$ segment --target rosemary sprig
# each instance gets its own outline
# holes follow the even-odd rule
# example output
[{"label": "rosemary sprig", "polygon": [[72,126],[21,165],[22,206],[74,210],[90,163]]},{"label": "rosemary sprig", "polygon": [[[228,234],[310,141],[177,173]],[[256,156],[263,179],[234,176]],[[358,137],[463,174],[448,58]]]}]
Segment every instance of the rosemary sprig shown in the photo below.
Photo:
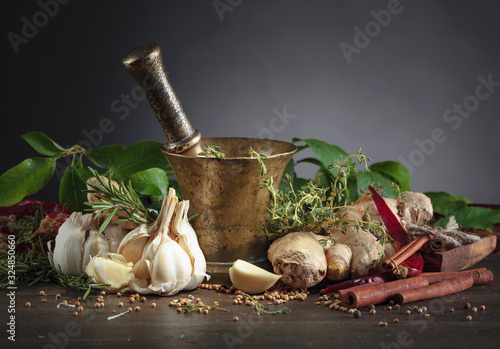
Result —
[{"label": "rosemary sprig", "polygon": [[225,154],[219,151],[221,149],[220,146],[211,145],[213,146],[204,147],[205,151],[203,152],[199,152],[198,155],[201,156],[208,156],[212,155],[216,157],[216,158],[225,159]]},{"label": "rosemary sprig", "polygon": [[267,167],[264,163],[263,159],[267,159],[267,156],[263,154],[260,154],[255,151],[251,145],[249,149],[249,154],[251,157],[256,156],[259,163],[261,167],[261,176],[264,176],[267,172]]},{"label": "rosemary sprig", "polygon": [[[119,218],[116,222],[125,221],[131,221],[140,224],[150,224],[157,218],[158,214],[156,210],[145,207],[138,195],[133,188],[129,181],[126,185],[122,182],[116,186],[111,183],[111,172],[109,171],[105,180],[97,171],[90,169],[93,173],[95,178],[97,178],[98,183],[88,181],[87,183],[92,189],[86,192],[93,193],[98,200],[95,202],[85,202],[90,208],[85,211],[95,212],[99,213],[104,212],[108,213],[107,217],[100,227],[99,234],[103,231],[115,215]],[[122,211],[125,212],[125,216],[117,213]]]},{"label": "rosemary sprig", "polygon": [[252,305],[251,306],[252,309],[255,309],[258,315],[270,314],[275,315],[282,315],[287,314],[288,308],[283,306],[283,307],[278,310],[274,311],[270,311],[268,307],[266,307],[258,300],[251,296],[252,295],[245,294],[244,296],[246,300],[250,301]]}]

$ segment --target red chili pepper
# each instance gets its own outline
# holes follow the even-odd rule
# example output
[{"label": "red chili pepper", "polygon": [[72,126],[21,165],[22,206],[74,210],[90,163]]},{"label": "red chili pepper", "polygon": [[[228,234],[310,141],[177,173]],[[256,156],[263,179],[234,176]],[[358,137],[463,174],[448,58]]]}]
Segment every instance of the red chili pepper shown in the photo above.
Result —
[{"label": "red chili pepper", "polygon": [[348,280],[334,285],[329,286],[322,290],[322,293],[336,293],[341,290],[346,289],[353,287],[371,283],[378,282],[387,282],[395,280],[395,275],[391,272],[386,272],[380,274],[367,276],[352,280]]},{"label": "red chili pepper", "polygon": [[[388,206],[382,197],[370,186],[369,187],[373,199],[388,233],[393,240],[393,244],[397,251],[411,241],[409,236],[400,222]],[[424,264],[423,258],[420,252],[416,252],[400,265],[408,270],[405,276],[403,272],[403,277],[413,277],[417,276],[422,272]]]}]

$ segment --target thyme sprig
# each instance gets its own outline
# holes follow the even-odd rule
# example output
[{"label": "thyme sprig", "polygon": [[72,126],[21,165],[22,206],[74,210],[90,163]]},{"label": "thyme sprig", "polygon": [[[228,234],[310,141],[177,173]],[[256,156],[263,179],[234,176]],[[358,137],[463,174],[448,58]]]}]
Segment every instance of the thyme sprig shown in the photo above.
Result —
[{"label": "thyme sprig", "polygon": [[274,311],[269,310],[269,308],[264,306],[261,302],[250,295],[246,294],[244,296],[246,300],[250,302],[251,304],[251,308],[256,310],[257,314],[260,315],[268,314],[277,315],[282,315],[287,314],[288,308],[283,306],[283,307],[278,310]]},{"label": "thyme sprig", "polygon": [[263,154],[260,154],[255,151],[251,145],[249,149],[249,154],[251,157],[256,156],[259,163],[261,167],[261,176],[264,176],[267,172],[267,167],[264,162],[263,160],[268,158],[267,157],[267,156]]},{"label": "thyme sprig", "polygon": [[[106,181],[96,170],[90,169],[98,182],[88,181],[87,183],[92,189],[86,191],[95,195],[98,201],[84,203],[91,207],[85,211],[99,213],[104,212],[108,213],[107,217],[101,225],[99,231],[100,234],[111,221],[115,214],[119,219],[115,222],[126,221],[130,221],[139,224],[150,224],[158,217],[158,211],[150,208],[146,208],[129,181],[126,185],[122,182],[118,183],[118,186],[112,184],[111,177],[111,171],[108,171]],[[119,212],[125,212],[125,215],[119,214]]]},{"label": "thyme sprig", "polygon": [[354,224],[355,228],[369,231],[376,236],[381,245],[390,241],[390,237],[382,226],[370,220],[369,212],[366,211],[364,220],[357,220],[347,219],[345,215],[339,214],[342,210],[358,208],[350,203],[347,191],[347,183],[349,176],[357,174],[356,165],[364,165],[366,171],[370,159],[363,155],[360,148],[357,154],[344,157],[332,164],[328,169],[335,174],[330,187],[322,187],[317,183],[310,181],[297,190],[294,188],[292,178],[286,173],[283,179],[288,190],[275,189],[272,177],[262,181],[261,187],[269,191],[271,198],[271,202],[268,208],[269,216],[266,222],[262,227],[271,241],[294,231],[309,231],[321,235],[325,235],[321,242],[325,245],[330,241],[334,244],[333,232],[345,232],[349,224]]},{"label": "thyme sprig", "polygon": [[225,159],[225,154],[219,151],[221,148],[220,146],[212,145],[213,146],[208,146],[204,148],[206,150],[203,152],[199,152],[198,155],[201,156],[209,156],[211,155],[216,157],[217,158],[221,159]]},{"label": "thyme sprig", "polygon": [[228,312],[230,311],[226,309],[219,307],[220,303],[219,301],[215,301],[211,306],[203,304],[190,304],[192,303],[186,304],[188,305],[183,308],[183,313],[190,313],[194,311],[199,308],[201,308],[217,310]]}]

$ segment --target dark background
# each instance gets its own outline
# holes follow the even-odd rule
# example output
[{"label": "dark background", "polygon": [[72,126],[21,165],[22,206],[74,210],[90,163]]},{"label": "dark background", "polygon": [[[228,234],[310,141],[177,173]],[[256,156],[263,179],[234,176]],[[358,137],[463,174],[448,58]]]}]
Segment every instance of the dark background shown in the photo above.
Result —
[{"label": "dark background", "polygon": [[[32,130],[42,131],[65,147],[82,141],[97,146],[119,143],[129,146],[140,140],[166,140],[148,104],[137,91],[135,82],[121,65],[121,59],[132,49],[145,43],[156,42],[161,46],[167,71],[191,123],[206,136],[260,136],[289,141],[294,137],[321,139],[339,146],[349,153],[355,153],[360,146],[373,162],[388,160],[405,161],[411,165],[413,191],[447,191],[481,203],[500,203],[498,196],[500,88],[481,101],[467,117],[443,118],[446,110],[474,95],[479,76],[500,82],[499,1],[401,1],[396,14],[370,38],[370,42],[347,60],[340,48],[342,42],[353,46],[357,28],[377,30],[373,13],[388,9],[388,1],[230,1],[81,1],[73,0],[57,9],[28,41],[17,46],[17,54],[9,39],[9,32],[21,36],[24,16],[31,24],[42,7],[38,1],[5,1],[1,2],[2,66],[2,152],[1,173],[36,153],[22,140],[21,135]],[[54,177],[50,185],[34,197],[44,200],[57,200],[58,179]],[[268,132],[277,112],[290,114],[288,125],[276,124],[275,132]],[[98,137],[95,131],[104,119],[112,120],[111,132]],[[297,167],[299,175],[312,177],[316,169],[304,164]],[[427,141],[438,127],[446,141],[431,144]],[[125,95],[132,96],[129,107],[121,99]],[[426,155],[417,144],[427,144]],[[52,0],[40,1],[52,5]],[[298,158],[310,155],[304,152]]]}]

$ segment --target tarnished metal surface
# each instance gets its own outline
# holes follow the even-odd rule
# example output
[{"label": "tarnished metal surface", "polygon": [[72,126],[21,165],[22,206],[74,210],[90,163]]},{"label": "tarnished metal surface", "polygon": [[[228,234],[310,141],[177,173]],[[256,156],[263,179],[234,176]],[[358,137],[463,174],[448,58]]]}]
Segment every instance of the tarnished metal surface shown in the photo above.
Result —
[{"label": "tarnished metal surface", "polygon": [[[192,127],[184,112],[181,104],[171,84],[164,68],[162,56],[159,46],[156,44],[146,44],[134,50],[123,58],[122,62],[125,67],[135,79],[144,92],[167,137],[169,150],[171,152],[182,153],[190,150],[190,148],[196,146],[202,135]],[[195,150],[192,152],[196,154],[199,149]]]},{"label": "tarnished metal surface", "polygon": [[[179,185],[182,198],[190,201],[190,214],[199,213],[201,215],[191,222],[198,236],[200,246],[207,260],[207,272],[214,276],[212,282],[228,282],[228,269],[236,259],[242,259],[254,263],[265,263],[268,244],[266,235],[260,227],[265,221],[268,214],[269,194],[266,190],[259,187],[263,179],[273,177],[277,189],[287,163],[297,149],[295,145],[285,142],[254,138],[201,138],[201,134],[191,126],[173,89],[164,68],[160,49],[157,44],[147,44],[134,50],[123,59],[123,64],[136,80],[143,90],[168,139],[162,150],[172,165]],[[198,155],[206,146],[219,146],[227,158],[203,157]],[[261,177],[261,167],[256,157],[250,157],[249,150],[250,146],[259,154],[266,154],[267,175]]]},{"label": "tarnished metal surface", "polygon": [[[297,149],[295,145],[285,142],[255,138],[202,138],[201,143],[202,148],[212,145],[221,146],[220,150],[227,158],[203,157],[171,153],[164,147],[164,153],[172,165],[180,187],[182,198],[190,201],[190,214],[200,213],[198,217],[191,222],[198,236],[201,249],[206,256],[209,275],[221,274],[222,280],[227,276],[227,270],[236,259],[243,259],[250,262],[259,262],[267,259],[266,254],[268,246],[267,238],[261,227],[268,215],[267,207],[270,199],[268,191],[259,187],[263,179],[273,177],[276,189],[278,187],[286,165]],[[260,165],[256,157],[251,158],[248,154],[250,146],[258,153],[269,157],[263,161],[267,167],[267,172],[262,178]]]}]

